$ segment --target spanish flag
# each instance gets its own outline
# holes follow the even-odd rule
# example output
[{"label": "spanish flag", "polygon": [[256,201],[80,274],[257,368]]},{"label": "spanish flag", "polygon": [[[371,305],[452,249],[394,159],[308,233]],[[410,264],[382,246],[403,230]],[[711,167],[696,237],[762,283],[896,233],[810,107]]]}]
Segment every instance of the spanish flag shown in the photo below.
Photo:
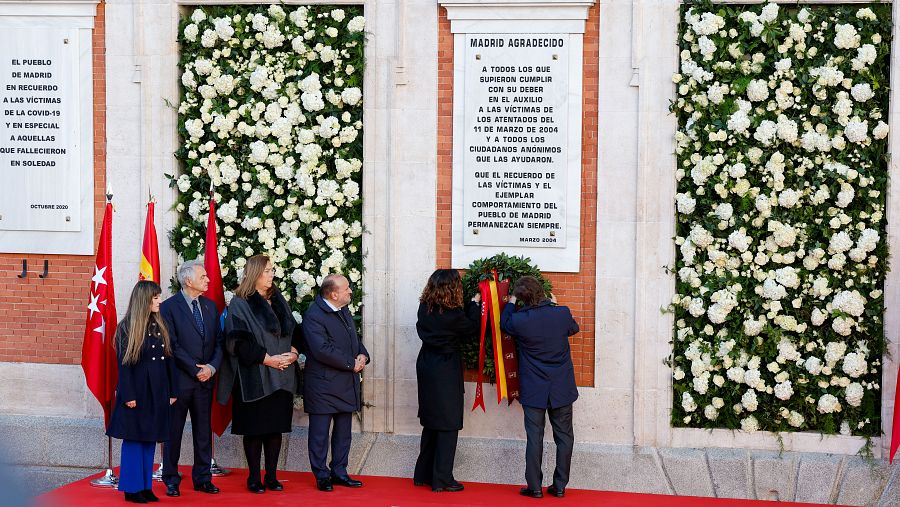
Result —
[{"label": "spanish flag", "polygon": [[160,284],[160,265],[157,235],[154,223],[155,208],[155,202],[151,199],[148,205],[141,255],[139,280],[149,280]]}]

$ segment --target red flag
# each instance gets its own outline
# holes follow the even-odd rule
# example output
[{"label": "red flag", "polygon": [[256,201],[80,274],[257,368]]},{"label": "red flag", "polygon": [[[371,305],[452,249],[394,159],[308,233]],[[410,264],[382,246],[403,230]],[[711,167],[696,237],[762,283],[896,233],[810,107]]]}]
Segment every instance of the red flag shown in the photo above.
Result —
[{"label": "red flag", "polygon": [[900,446],[900,369],[898,369],[897,388],[896,387],[893,419],[891,444],[889,456],[889,461],[891,464]]},{"label": "red flag", "polygon": [[155,202],[151,200],[148,205],[141,255],[139,280],[149,280],[160,284],[160,265],[157,235],[154,223],[155,207]]},{"label": "red flag", "polygon": [[[215,303],[220,315],[224,312],[226,307],[220,266],[217,249],[217,233],[215,217],[215,200],[210,197],[208,218],[205,242],[204,265],[209,281],[208,290],[202,294],[209,298]],[[215,401],[212,408],[211,419],[212,430],[219,436],[223,434],[232,418],[232,409],[231,398],[224,406]],[[213,400],[216,396],[214,391]]]},{"label": "red flag", "polygon": [[117,361],[114,340],[117,323],[112,268],[112,204],[108,201],[105,208],[103,222],[97,250],[95,268],[90,287],[90,296],[86,320],[82,352],[82,365],[88,387],[100,403],[104,411],[106,425],[108,426],[114,400],[117,380]]}]

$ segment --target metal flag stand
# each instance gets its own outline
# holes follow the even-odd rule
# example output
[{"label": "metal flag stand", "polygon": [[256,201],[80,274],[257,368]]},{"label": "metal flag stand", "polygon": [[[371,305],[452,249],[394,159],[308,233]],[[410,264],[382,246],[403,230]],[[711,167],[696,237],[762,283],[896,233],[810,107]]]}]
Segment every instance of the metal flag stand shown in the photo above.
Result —
[{"label": "metal flag stand", "polygon": [[164,444],[160,443],[159,445],[160,453],[160,461],[158,466],[152,474],[152,480],[159,482],[162,482],[163,478],[162,479],[163,471],[163,454]]},{"label": "metal flag stand", "polygon": [[108,467],[103,477],[98,478],[90,482],[91,486],[105,488],[116,488],[119,482],[118,478],[114,473],[112,469],[112,438],[108,436]]},{"label": "metal flag stand", "polygon": [[212,442],[212,452],[213,456],[211,460],[211,475],[215,477],[223,477],[231,474],[231,470],[219,467],[216,461],[214,456],[215,448],[215,435],[213,435]]}]

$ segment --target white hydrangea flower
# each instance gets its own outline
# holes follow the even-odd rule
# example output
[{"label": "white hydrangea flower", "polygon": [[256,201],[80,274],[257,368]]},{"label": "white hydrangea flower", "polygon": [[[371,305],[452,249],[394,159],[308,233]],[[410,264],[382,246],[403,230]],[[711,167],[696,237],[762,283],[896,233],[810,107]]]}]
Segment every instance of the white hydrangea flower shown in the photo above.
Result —
[{"label": "white hydrangea flower", "polygon": [[877,57],[877,50],[873,44],[863,44],[857,51],[857,56],[851,60],[851,66],[853,70],[858,71],[863,70],[873,63]]},{"label": "white hydrangea flower", "polygon": [[869,100],[874,97],[874,93],[869,83],[856,83],[851,89],[851,94],[856,101],[861,102],[865,102]]},{"label": "white hydrangea flower", "polygon": [[791,381],[789,380],[776,384],[774,388],[774,394],[778,399],[783,400],[787,400],[791,398],[794,392]]},{"label": "white hydrangea flower", "polygon": [[824,414],[836,412],[841,410],[840,404],[838,399],[834,396],[830,394],[823,394],[819,399],[817,403],[817,408],[819,412]]},{"label": "white hydrangea flower", "polygon": [[837,24],[835,27],[836,34],[833,42],[836,47],[840,49],[853,49],[859,47],[860,41],[860,36],[854,26],[850,24]]},{"label": "white hydrangea flower", "polygon": [[361,16],[356,16],[349,21],[347,25],[348,32],[354,33],[363,31],[365,27],[365,18]]},{"label": "white hydrangea flower", "polygon": [[865,355],[857,352],[852,352],[845,355],[842,365],[842,371],[852,378],[857,378],[867,372],[868,365],[865,359]]},{"label": "white hydrangea flower", "polygon": [[687,392],[682,393],[682,408],[687,412],[694,412],[697,408],[697,406],[691,395]]},{"label": "white hydrangea flower", "polygon": [[868,120],[860,120],[859,117],[854,117],[846,124],[844,134],[848,141],[861,144],[868,141]]},{"label": "white hydrangea flower", "polygon": [[861,317],[865,310],[865,299],[857,290],[849,291],[844,290],[836,294],[832,301],[832,307],[856,317]]},{"label": "white hydrangea flower", "polygon": [[747,93],[748,99],[752,102],[760,102],[766,100],[769,95],[769,90],[767,82],[761,79],[756,79],[750,81],[747,87]]},{"label": "white hydrangea flower", "polygon": [[854,382],[845,387],[845,399],[850,406],[857,407],[861,405],[864,394],[864,389],[862,385],[858,382]]},{"label": "white hydrangea flower", "polygon": [[186,25],[184,31],[184,36],[187,40],[191,42],[195,42],[199,33],[199,29],[197,25],[193,23]]},{"label": "white hydrangea flower", "polygon": [[741,420],[741,429],[746,432],[753,433],[759,430],[759,425],[758,421],[755,417],[751,415]]},{"label": "white hydrangea flower", "polygon": [[746,410],[751,412],[755,411],[758,407],[758,402],[755,390],[751,389],[745,392],[741,399],[741,404]]}]

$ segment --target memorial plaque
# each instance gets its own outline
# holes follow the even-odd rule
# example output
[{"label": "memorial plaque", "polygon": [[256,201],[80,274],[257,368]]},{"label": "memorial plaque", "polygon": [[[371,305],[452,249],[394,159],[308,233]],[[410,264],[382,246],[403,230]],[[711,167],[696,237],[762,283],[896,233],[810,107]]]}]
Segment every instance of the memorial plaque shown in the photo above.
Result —
[{"label": "memorial plaque", "polygon": [[569,115],[569,34],[465,34],[463,109],[463,245],[562,248],[567,247],[567,192],[570,153],[568,125]]},{"label": "memorial plaque", "polygon": [[0,174],[3,182],[0,186],[0,231],[78,231],[82,228],[81,211],[82,176],[79,128],[81,124],[78,100],[81,94],[79,70],[78,31],[74,29],[5,27],[0,33]]}]

